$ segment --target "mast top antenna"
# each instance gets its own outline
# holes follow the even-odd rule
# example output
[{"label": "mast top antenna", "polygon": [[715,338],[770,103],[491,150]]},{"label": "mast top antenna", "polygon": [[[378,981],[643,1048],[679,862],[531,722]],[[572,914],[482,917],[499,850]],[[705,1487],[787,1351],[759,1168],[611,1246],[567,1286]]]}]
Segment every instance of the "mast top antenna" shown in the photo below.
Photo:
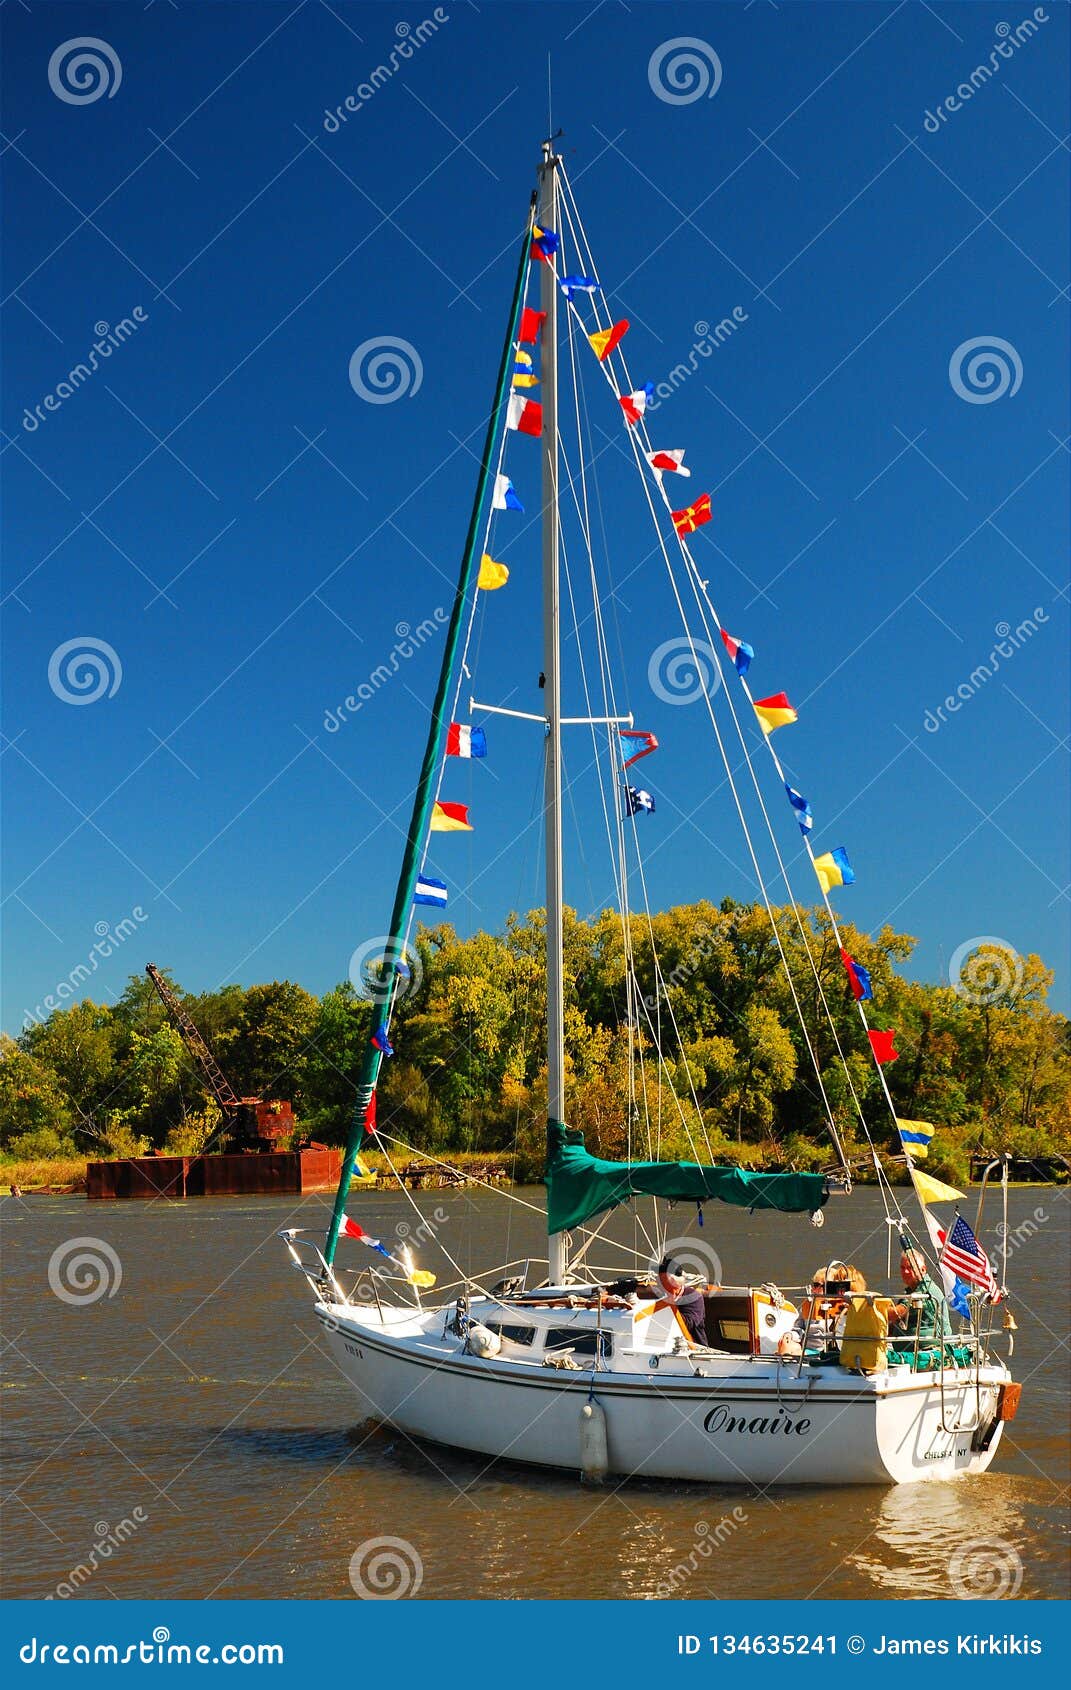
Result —
[{"label": "mast top antenna", "polygon": [[559,129],[546,138],[542,143],[543,161],[545,165],[555,162],[558,156],[555,151],[554,144],[565,132],[560,126]]}]

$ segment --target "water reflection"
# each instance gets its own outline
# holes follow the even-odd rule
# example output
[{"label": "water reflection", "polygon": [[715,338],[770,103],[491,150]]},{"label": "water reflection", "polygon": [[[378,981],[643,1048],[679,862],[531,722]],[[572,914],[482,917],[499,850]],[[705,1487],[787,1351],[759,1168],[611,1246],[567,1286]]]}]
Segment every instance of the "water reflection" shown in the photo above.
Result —
[{"label": "water reflection", "polygon": [[1024,1587],[1024,1569],[1019,1547],[1028,1539],[1027,1523],[1013,1482],[995,1473],[977,1478],[965,1478],[949,1483],[923,1483],[898,1487],[883,1493],[871,1539],[847,1560],[871,1582],[871,1595],[910,1598],[1010,1597],[1030,1594]]}]

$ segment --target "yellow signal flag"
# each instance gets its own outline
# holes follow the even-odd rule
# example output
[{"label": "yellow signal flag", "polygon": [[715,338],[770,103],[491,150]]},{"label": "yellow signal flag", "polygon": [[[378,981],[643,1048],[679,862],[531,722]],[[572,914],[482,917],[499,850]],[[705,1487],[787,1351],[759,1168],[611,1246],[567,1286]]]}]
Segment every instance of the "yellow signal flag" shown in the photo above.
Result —
[{"label": "yellow signal flag", "polygon": [[430,831],[473,831],[468,818],[468,809],[465,805],[440,800],[434,804],[430,822]]},{"label": "yellow signal flag", "polygon": [[597,331],[588,335],[589,341],[599,361],[604,361],[618,345],[628,331],[630,324],[628,320],[621,320],[607,329]]},{"label": "yellow signal flag", "polygon": [[963,1198],[964,1194],[955,1188],[917,1169],[912,1168],[912,1176],[919,1199],[924,1204],[957,1200]]},{"label": "yellow signal flag", "polygon": [[755,712],[763,732],[768,736],[779,727],[795,723],[798,719],[797,713],[783,692],[764,699],[753,701]]},{"label": "yellow signal flag", "polygon": [[509,577],[509,570],[505,565],[492,559],[489,554],[484,553],[481,560],[478,578],[478,588],[485,590],[496,590],[505,585]]},{"label": "yellow signal flag", "polygon": [[830,851],[813,858],[813,865],[823,891],[827,894],[836,886],[847,886],[854,882],[855,876],[844,847],[837,847]]},{"label": "yellow signal flag", "polygon": [[511,385],[515,389],[531,388],[538,385],[539,378],[534,374],[532,356],[522,349],[518,347],[514,353],[514,365]]},{"label": "yellow signal flag", "polygon": [[897,1124],[905,1151],[911,1158],[921,1158],[927,1156],[930,1144],[935,1130],[932,1123],[901,1118],[897,1118]]}]

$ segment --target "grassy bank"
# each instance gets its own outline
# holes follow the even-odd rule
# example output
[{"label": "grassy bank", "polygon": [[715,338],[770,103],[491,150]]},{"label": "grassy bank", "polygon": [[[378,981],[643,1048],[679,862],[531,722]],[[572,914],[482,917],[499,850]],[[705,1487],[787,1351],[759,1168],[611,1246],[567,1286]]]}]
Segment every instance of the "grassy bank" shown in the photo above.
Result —
[{"label": "grassy bank", "polygon": [[0,1192],[6,1194],[11,1184],[16,1184],[24,1191],[85,1185],[87,1159],[74,1157],[54,1159],[0,1160]]}]

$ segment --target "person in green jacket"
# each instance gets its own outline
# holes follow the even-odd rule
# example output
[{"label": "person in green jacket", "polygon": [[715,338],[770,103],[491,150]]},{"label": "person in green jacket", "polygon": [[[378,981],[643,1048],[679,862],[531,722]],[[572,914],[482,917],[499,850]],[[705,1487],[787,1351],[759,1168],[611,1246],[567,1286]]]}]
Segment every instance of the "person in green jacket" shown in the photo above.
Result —
[{"label": "person in green jacket", "polygon": [[900,1339],[918,1340],[920,1347],[925,1348],[952,1338],[947,1301],[944,1292],[928,1274],[925,1259],[919,1250],[909,1246],[903,1250],[900,1261],[900,1271],[905,1290],[922,1300],[895,1304],[889,1316],[889,1332]]}]

